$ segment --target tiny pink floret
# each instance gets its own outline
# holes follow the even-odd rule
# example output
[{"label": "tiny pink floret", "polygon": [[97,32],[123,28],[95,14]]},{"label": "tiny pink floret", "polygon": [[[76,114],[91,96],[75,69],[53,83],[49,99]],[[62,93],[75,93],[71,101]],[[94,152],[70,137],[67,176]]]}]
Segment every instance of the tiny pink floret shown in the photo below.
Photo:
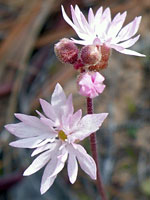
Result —
[{"label": "tiny pink floret", "polygon": [[79,87],[79,93],[84,96],[92,98],[96,98],[95,97],[102,93],[105,87],[104,83],[103,85],[104,77],[98,72],[85,72],[81,74],[80,75],[78,79],[77,83]]}]

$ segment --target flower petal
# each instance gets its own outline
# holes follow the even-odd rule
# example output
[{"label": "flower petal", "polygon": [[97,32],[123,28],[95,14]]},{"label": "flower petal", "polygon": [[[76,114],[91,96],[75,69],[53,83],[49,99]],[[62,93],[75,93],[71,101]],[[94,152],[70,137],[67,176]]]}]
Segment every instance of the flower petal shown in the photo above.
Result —
[{"label": "flower petal", "polygon": [[35,148],[37,147],[39,143],[43,141],[44,137],[30,137],[32,138],[27,138],[18,140],[10,143],[9,145],[14,147],[21,148],[32,148],[30,149]]},{"label": "flower petal", "polygon": [[44,130],[47,131],[49,130],[48,127],[47,127],[42,123],[40,119],[34,116],[24,114],[16,113],[14,114],[16,118],[23,122],[23,123],[36,128],[40,129],[44,131]]},{"label": "flower petal", "polygon": [[79,110],[72,115],[70,123],[70,129],[72,129],[76,128],[76,127],[78,124],[82,116],[82,110],[81,109]]},{"label": "flower petal", "polygon": [[[86,33],[85,35],[85,32],[82,27],[84,26],[80,26],[78,22],[77,21],[78,25],[74,25],[67,15],[66,14],[64,9],[62,5],[62,12],[64,20],[75,30],[77,34],[80,38],[84,39],[88,38],[88,34]],[[74,14],[76,13],[72,14],[72,18],[75,19],[76,18],[76,14]],[[80,20],[81,22],[81,19],[77,19]],[[74,13],[74,8],[73,11]]]},{"label": "flower petal", "polygon": [[49,149],[50,151],[55,143],[49,143],[51,144],[47,144],[43,146],[38,147],[32,152],[31,157],[32,157],[40,153]]},{"label": "flower petal", "polygon": [[82,118],[76,131],[75,131],[70,135],[67,137],[71,140],[72,137],[75,141],[75,139],[82,140],[87,137],[94,132],[97,131],[105,119],[107,117],[108,113],[104,113],[100,114],[89,114],[85,116]]},{"label": "flower petal", "polygon": [[103,7],[100,7],[97,11],[95,15],[94,23],[95,27],[95,31],[97,35],[99,31],[99,27],[101,20],[103,9]]},{"label": "flower petal", "polygon": [[40,99],[40,102],[42,109],[47,117],[50,119],[55,120],[56,119],[56,115],[54,110],[51,104],[46,101],[42,99]]},{"label": "flower petal", "polygon": [[114,37],[116,36],[122,27],[126,17],[127,13],[128,12],[124,12],[121,16],[119,12],[115,17],[114,17],[112,22],[111,23],[109,27],[109,29],[107,33],[107,35],[108,35],[113,38]]},{"label": "flower petal", "polygon": [[117,39],[117,42],[128,40],[130,38],[135,35],[138,30],[141,20],[142,17],[140,16],[138,17],[137,17],[131,22],[124,27],[119,33],[116,39]]},{"label": "flower petal", "polygon": [[66,103],[64,107],[64,114],[65,116],[72,115],[74,111],[74,109],[72,99],[72,95],[71,93],[67,99]]},{"label": "flower petal", "polygon": [[90,8],[88,14],[88,22],[91,28],[93,29],[94,27],[94,18],[95,20],[94,14],[92,8]]},{"label": "flower petal", "polygon": [[87,153],[85,149],[80,145],[79,144],[75,144],[76,148],[75,150],[78,161],[80,165],[80,166],[84,172],[88,174],[91,178],[95,180],[96,178],[96,165],[94,159],[88,154]]},{"label": "flower petal", "polygon": [[57,83],[57,85],[55,87],[54,91],[52,95],[51,102],[52,106],[61,106],[65,104],[66,100],[66,96],[63,89],[59,83]]},{"label": "flower petal", "polygon": [[65,11],[63,6],[61,6],[62,12],[63,17],[66,22],[75,30],[77,29],[76,26],[75,26],[67,15]]},{"label": "flower petal", "polygon": [[140,35],[137,36],[124,42],[117,44],[123,47],[124,48],[128,48],[134,45],[138,40],[140,36]]},{"label": "flower petal", "polygon": [[[77,40],[73,38],[71,38],[74,43],[82,45],[89,45],[93,44],[93,39],[91,40],[92,39],[86,40]],[[81,38],[81,37],[80,36],[80,38]]]},{"label": "flower petal", "polygon": [[58,155],[57,158],[57,163],[55,167],[55,169],[51,175],[50,176],[52,177],[58,174],[64,167],[66,161],[68,157],[68,152],[64,147],[61,152],[62,153]]},{"label": "flower petal", "polygon": [[58,175],[56,175],[52,177],[51,175],[55,169],[57,162],[57,158],[55,157],[56,158],[52,158],[52,159],[47,165],[44,170],[43,177],[42,175],[41,187],[40,192],[41,190],[41,194],[43,194],[50,188],[54,181],[57,176]]},{"label": "flower petal", "polygon": [[55,127],[56,122],[52,122],[51,120],[44,117],[44,118],[39,119],[44,123],[42,124],[45,124],[48,128],[49,126],[49,129],[51,133],[52,135],[53,133],[53,137],[55,133],[56,135],[56,133],[53,128],[54,125]]},{"label": "flower petal", "polygon": [[80,13],[81,19],[83,26],[84,29],[87,34],[93,36],[91,35],[95,35],[96,36],[94,32],[93,30],[92,32],[92,30],[86,19],[82,13],[83,12]]},{"label": "flower petal", "polygon": [[76,7],[75,6],[75,11],[72,5],[71,6],[71,11],[72,19],[74,24],[78,29],[79,31],[84,32],[83,26],[81,21],[80,14],[80,9]]},{"label": "flower petal", "polygon": [[25,171],[23,174],[24,176],[28,176],[35,173],[36,172],[42,168],[50,159],[51,155],[49,150],[39,155],[32,163]]},{"label": "flower petal", "polygon": [[43,134],[43,131],[42,131],[37,128],[30,126],[27,125],[22,122],[19,123],[13,124],[11,124],[5,125],[5,128],[11,133],[16,136],[20,138],[26,138],[31,137],[38,136]]},{"label": "flower petal", "polygon": [[76,158],[76,156],[71,153],[69,153],[68,163],[67,167],[69,179],[72,184],[76,181],[78,172],[78,166]]},{"label": "flower petal", "polygon": [[109,7],[105,9],[101,17],[101,21],[99,23],[97,31],[99,31],[97,33],[99,37],[102,37],[100,36],[105,35],[108,28],[110,24],[111,20],[111,15],[110,8]]},{"label": "flower petal", "polygon": [[128,49],[119,50],[115,49],[121,53],[129,55],[133,55],[136,56],[145,57],[145,55],[132,50]]},{"label": "flower petal", "polygon": [[46,175],[42,177],[42,181],[43,179],[40,190],[41,194],[43,194],[51,187],[55,180],[57,176],[58,175],[51,177],[46,177]]}]

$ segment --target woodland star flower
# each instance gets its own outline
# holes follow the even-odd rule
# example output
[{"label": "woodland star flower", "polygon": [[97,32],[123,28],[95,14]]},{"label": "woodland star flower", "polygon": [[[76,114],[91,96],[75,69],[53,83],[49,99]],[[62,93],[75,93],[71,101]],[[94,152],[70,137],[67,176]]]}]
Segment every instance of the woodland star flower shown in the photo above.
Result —
[{"label": "woodland star flower", "polygon": [[135,36],[138,30],[141,20],[141,16],[137,17],[132,21],[128,24],[122,28],[123,25],[127,14],[127,12],[121,13],[123,14],[118,13],[112,20],[111,17],[111,12],[109,7],[107,8],[103,11],[103,7],[100,7],[97,11],[95,15],[94,14],[92,9],[90,7],[88,14],[88,19],[87,21],[83,14],[80,10],[78,6],[76,4],[75,8],[75,10],[71,4],[71,9],[72,21],[70,20],[62,5],[62,12],[64,20],[74,29],[81,40],[76,40],[72,38],[73,41],[78,44],[85,45],[105,45],[110,48],[112,48],[121,53],[130,55],[141,56],[146,56],[135,51],[128,49],[130,47],[136,43],[140,36],[140,35]]},{"label": "woodland star flower", "polygon": [[104,83],[103,85],[104,77],[98,72],[84,72],[85,73],[81,73],[79,76],[77,83],[79,87],[79,93],[84,96],[92,98],[95,98],[97,96],[101,93],[102,93],[105,87]]},{"label": "woodland star flower", "polygon": [[11,146],[15,147],[35,149],[31,156],[34,156],[40,154],[24,172],[24,176],[30,175],[36,172],[46,165],[42,178],[41,185],[41,194],[45,193],[51,186],[56,178],[58,173],[62,170],[67,160],[67,168],[69,179],[72,184],[76,181],[78,170],[78,162],[83,171],[85,171],[92,179],[96,179],[96,166],[95,162],[91,156],[87,154],[86,150],[81,146],[78,142],[89,136],[93,132],[97,131],[107,116],[107,113],[97,114],[87,114],[82,119],[82,111],[80,110],[74,113],[74,110],[72,102],[72,94],[67,98],[61,86],[57,84],[51,98],[51,104],[46,101],[41,99],[40,103],[44,113],[44,115],[37,111],[40,116],[40,118],[33,116],[21,114],[15,114],[16,118],[18,118],[21,122],[14,124],[9,124],[5,126],[8,131],[21,139],[10,143]]}]

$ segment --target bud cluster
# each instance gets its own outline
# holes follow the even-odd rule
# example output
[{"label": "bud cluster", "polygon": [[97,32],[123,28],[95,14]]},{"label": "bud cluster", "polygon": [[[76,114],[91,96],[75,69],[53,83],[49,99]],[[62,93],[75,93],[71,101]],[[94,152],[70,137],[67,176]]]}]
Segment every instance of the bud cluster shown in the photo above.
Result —
[{"label": "bud cluster", "polygon": [[68,63],[73,65],[76,70],[85,71],[98,71],[107,67],[110,54],[110,48],[104,45],[103,46],[97,45],[88,45],[81,48],[81,50],[79,50],[77,46],[74,43],[74,42],[68,39],[64,38],[65,39],[61,39],[55,46],[55,53],[59,60],[63,63]]}]

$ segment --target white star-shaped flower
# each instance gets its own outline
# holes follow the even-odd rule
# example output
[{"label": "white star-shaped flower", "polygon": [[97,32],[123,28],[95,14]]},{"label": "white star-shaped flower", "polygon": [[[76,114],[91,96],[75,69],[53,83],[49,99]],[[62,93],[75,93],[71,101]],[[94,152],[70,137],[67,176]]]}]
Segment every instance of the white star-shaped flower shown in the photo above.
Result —
[{"label": "white star-shaped flower", "polygon": [[10,143],[10,145],[14,147],[35,149],[31,156],[39,155],[32,163],[24,172],[24,176],[30,175],[36,172],[46,165],[42,178],[41,185],[41,194],[45,193],[51,186],[56,178],[58,173],[62,170],[67,160],[67,167],[69,179],[72,184],[76,181],[78,170],[78,162],[83,171],[84,170],[92,179],[96,179],[96,166],[95,162],[91,156],[87,154],[86,150],[78,143],[87,137],[92,133],[98,130],[101,125],[106,117],[107,117],[107,113],[97,114],[91,114],[85,115],[82,119],[82,111],[80,110],[74,113],[74,109],[72,103],[72,94],[67,98],[61,86],[57,84],[51,98],[51,104],[46,101],[41,99],[40,101],[44,114],[44,115],[37,111],[40,116],[40,118],[33,116],[21,114],[15,114],[16,118],[18,118],[21,122],[14,124],[9,124],[5,126],[8,131],[21,139]]},{"label": "white star-shaped flower", "polygon": [[76,40],[72,38],[73,41],[78,44],[85,45],[105,45],[110,48],[112,48],[121,53],[130,55],[141,56],[146,56],[135,51],[128,49],[136,43],[140,36],[140,35],[135,36],[139,28],[142,16],[137,17],[132,21],[130,23],[123,27],[124,22],[127,14],[127,12],[121,13],[123,14],[118,13],[112,20],[111,17],[111,12],[109,7],[107,8],[103,11],[103,7],[100,7],[97,11],[95,15],[94,14],[92,9],[90,7],[88,14],[88,19],[87,21],[83,14],[80,10],[78,6],[76,4],[75,9],[71,5],[71,9],[72,21],[70,20],[62,5],[62,12],[64,20],[74,29],[81,40]]}]

